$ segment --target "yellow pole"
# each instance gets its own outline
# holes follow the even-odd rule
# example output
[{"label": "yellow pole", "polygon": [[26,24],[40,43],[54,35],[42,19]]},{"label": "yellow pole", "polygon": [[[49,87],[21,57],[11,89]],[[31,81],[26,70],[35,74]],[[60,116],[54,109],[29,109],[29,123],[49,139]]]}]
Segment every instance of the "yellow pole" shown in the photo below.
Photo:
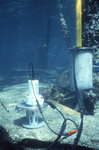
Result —
[{"label": "yellow pole", "polygon": [[76,47],[81,47],[82,45],[82,11],[81,4],[81,0],[76,0]]}]

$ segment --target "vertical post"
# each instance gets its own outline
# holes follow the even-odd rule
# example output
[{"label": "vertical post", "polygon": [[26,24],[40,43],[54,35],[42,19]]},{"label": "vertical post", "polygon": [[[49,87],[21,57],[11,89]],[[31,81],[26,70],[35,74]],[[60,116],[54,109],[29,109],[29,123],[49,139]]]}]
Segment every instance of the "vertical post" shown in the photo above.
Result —
[{"label": "vertical post", "polygon": [[82,11],[81,4],[81,0],[76,0],[76,47],[81,47],[82,45]]}]

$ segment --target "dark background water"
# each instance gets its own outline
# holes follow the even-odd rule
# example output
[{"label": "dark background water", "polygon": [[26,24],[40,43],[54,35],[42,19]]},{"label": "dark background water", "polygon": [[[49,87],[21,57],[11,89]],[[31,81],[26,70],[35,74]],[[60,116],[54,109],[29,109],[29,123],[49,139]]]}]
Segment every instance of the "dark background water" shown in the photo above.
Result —
[{"label": "dark background water", "polygon": [[[58,5],[58,1],[56,0],[0,0],[0,70],[3,71],[7,71],[12,69],[21,68],[26,68],[30,62],[32,62],[36,68],[47,69],[53,69],[60,66],[68,66],[68,56],[66,40],[64,38],[64,34],[62,33],[62,29],[60,21],[59,12],[57,5]],[[70,32],[70,38],[73,46],[75,46],[75,1],[73,0],[68,0],[65,2],[63,1],[62,13],[63,13]]]}]

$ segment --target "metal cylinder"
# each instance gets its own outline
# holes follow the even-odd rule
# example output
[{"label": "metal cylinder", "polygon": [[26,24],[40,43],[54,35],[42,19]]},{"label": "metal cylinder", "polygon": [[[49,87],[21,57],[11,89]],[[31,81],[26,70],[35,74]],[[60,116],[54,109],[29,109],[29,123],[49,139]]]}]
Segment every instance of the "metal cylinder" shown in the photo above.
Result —
[{"label": "metal cylinder", "polygon": [[74,57],[74,61],[72,61],[72,65],[71,65],[72,67],[70,69],[71,83],[72,81],[71,85],[73,85],[70,87],[74,88],[74,73],[75,71],[75,76],[78,89],[89,89],[93,87],[93,82],[92,78],[93,70],[92,72],[93,68],[92,70],[93,65],[92,61],[93,53],[93,48],[91,47],[78,47],[80,48],[75,48],[75,50],[71,52],[73,54],[71,55],[73,60]]}]

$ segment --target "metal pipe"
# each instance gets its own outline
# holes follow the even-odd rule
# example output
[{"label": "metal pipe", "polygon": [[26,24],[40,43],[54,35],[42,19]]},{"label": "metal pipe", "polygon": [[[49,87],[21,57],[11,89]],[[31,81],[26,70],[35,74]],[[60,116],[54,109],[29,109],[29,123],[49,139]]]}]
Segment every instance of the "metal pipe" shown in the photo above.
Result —
[{"label": "metal pipe", "polygon": [[82,11],[81,4],[81,0],[76,0],[76,47],[82,47]]}]

